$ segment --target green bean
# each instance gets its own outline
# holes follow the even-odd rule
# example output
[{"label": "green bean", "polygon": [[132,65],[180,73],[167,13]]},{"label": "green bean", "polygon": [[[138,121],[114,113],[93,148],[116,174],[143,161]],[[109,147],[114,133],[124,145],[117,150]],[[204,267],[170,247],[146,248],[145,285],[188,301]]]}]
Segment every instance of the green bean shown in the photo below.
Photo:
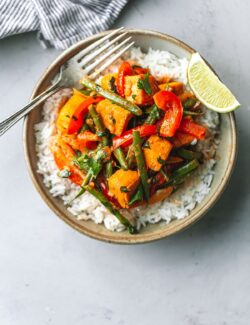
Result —
[{"label": "green bean", "polygon": [[133,149],[132,145],[131,147],[130,145],[127,153],[126,160],[128,164],[128,168],[130,169],[133,165],[135,159],[135,155]]},{"label": "green bean", "polygon": [[194,116],[199,116],[204,114],[204,112],[198,111],[194,111],[184,110],[183,113],[185,116],[191,115]]},{"label": "green bean", "polygon": [[193,107],[194,107],[197,102],[198,101],[194,98],[189,98],[183,102],[182,105],[184,109],[185,110],[189,109]]},{"label": "green bean", "polygon": [[144,156],[142,149],[142,142],[140,137],[140,133],[137,131],[133,131],[133,146],[138,169],[140,175],[143,188],[146,200],[148,201],[150,196],[149,189],[148,177],[147,172]]},{"label": "green bean", "polygon": [[75,197],[74,197],[72,201],[70,201],[70,204],[76,199],[85,193],[85,188],[83,188],[87,185],[88,185],[92,178],[92,175],[90,171],[86,174],[86,175],[81,185],[81,188]]},{"label": "green bean", "polygon": [[91,92],[90,90],[82,89],[79,90],[79,91],[86,96],[89,96]]},{"label": "green bean", "polygon": [[107,146],[108,144],[108,136],[107,138],[105,128],[101,119],[99,115],[96,111],[93,105],[90,105],[89,110],[89,112],[93,120],[96,127],[97,135],[101,136],[102,138],[102,144],[103,146]]},{"label": "green bean", "polygon": [[199,166],[199,162],[195,159],[193,160],[192,160],[183,166],[174,171],[173,175],[171,176],[174,178],[182,177],[184,176],[195,169]]},{"label": "green bean", "polygon": [[189,162],[185,165],[177,169],[172,175],[169,180],[169,181],[163,183],[158,186],[157,185],[157,189],[165,188],[170,186],[177,185],[183,182],[191,173],[193,171],[199,166],[199,162],[195,159]]},{"label": "green bean", "polygon": [[81,133],[87,130],[89,130],[89,128],[87,124],[85,122],[79,131],[79,133]]},{"label": "green bean", "polygon": [[120,164],[120,165],[124,170],[128,170],[128,164],[125,157],[124,153],[121,147],[119,147],[114,150],[114,154],[116,158]]},{"label": "green bean", "polygon": [[130,234],[136,234],[137,232],[137,231],[136,227],[132,225],[128,219],[126,218],[115,208],[113,206],[105,196],[100,192],[92,187],[88,186],[86,186],[85,189],[91,194],[99,200],[115,217],[129,230]]},{"label": "green bean", "polygon": [[155,105],[154,104],[147,118],[144,123],[145,124],[153,125],[160,117],[160,113],[158,107]]},{"label": "green bean", "polygon": [[105,175],[108,180],[109,176],[110,178],[113,173],[112,161],[108,161],[106,164],[105,169]]},{"label": "green bean", "polygon": [[195,159],[200,160],[202,157],[202,153],[200,152],[196,152],[182,148],[177,150],[177,154],[181,157],[187,160],[191,160]]},{"label": "green bean", "polygon": [[81,81],[82,84],[86,87],[98,93],[99,95],[104,97],[108,99],[116,104],[121,106],[135,115],[139,115],[138,116],[142,115],[142,111],[138,106],[127,100],[114,93],[107,90],[105,90],[94,82],[87,78],[83,78]]},{"label": "green bean", "polygon": [[142,201],[143,199],[143,189],[141,184],[140,184],[132,197],[129,202],[129,205],[131,205],[138,201]]}]

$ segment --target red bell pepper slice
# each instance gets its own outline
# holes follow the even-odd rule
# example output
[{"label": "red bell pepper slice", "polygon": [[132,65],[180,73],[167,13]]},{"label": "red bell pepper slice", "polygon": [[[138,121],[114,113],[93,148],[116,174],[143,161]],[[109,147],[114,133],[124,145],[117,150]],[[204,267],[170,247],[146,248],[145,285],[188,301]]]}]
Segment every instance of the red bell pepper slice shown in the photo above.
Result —
[{"label": "red bell pepper slice", "polygon": [[124,97],[124,92],[125,76],[128,76],[133,74],[133,71],[131,66],[129,62],[125,61],[120,66],[118,71],[117,84],[117,91],[120,96]]},{"label": "red bell pepper slice", "polygon": [[191,135],[200,140],[204,140],[206,135],[206,128],[194,122],[193,121],[192,119],[188,118],[183,118],[183,121],[182,119],[179,129],[177,130],[190,135]]},{"label": "red bell pepper slice", "polygon": [[125,132],[120,136],[115,136],[113,139],[113,149],[115,149],[121,146],[121,147],[125,147],[130,145],[133,141],[133,131],[139,131],[140,135],[140,137],[144,137],[156,134],[157,132],[157,125],[142,125],[135,128],[129,130]]},{"label": "red bell pepper slice", "polygon": [[140,66],[136,66],[132,68],[134,69],[132,70],[136,73],[135,74],[139,75],[142,74],[146,74],[150,72],[150,70],[146,68],[138,67]]},{"label": "red bell pepper slice", "polygon": [[101,138],[97,135],[88,130],[85,131],[81,133],[77,136],[77,140],[79,141],[80,145],[89,149],[95,149],[97,140],[98,141],[100,141]]},{"label": "red bell pepper slice", "polygon": [[68,128],[68,134],[72,134],[78,132],[82,126],[83,124],[84,117],[85,117],[88,111],[88,107],[92,104],[96,103],[104,99],[102,97],[98,97],[94,98],[93,97],[89,97],[76,108],[78,109],[76,109],[71,117]]},{"label": "red bell pepper slice", "polygon": [[159,172],[158,172],[155,177],[155,181],[152,185],[151,183],[150,190],[150,196],[152,196],[156,191],[157,186],[161,185],[162,184],[166,181],[163,175]]},{"label": "red bell pepper slice", "polygon": [[158,92],[153,96],[155,103],[158,107],[166,112],[160,129],[160,135],[166,137],[170,137],[174,136],[175,133],[179,127],[182,119],[183,113],[183,108],[180,99],[172,92],[165,90],[163,90]]},{"label": "red bell pepper slice", "polygon": [[107,186],[105,182],[104,181],[100,181],[99,184],[101,188],[103,194],[111,203],[115,205],[115,206],[120,208],[121,207],[117,200],[112,196],[109,193],[108,187]]}]

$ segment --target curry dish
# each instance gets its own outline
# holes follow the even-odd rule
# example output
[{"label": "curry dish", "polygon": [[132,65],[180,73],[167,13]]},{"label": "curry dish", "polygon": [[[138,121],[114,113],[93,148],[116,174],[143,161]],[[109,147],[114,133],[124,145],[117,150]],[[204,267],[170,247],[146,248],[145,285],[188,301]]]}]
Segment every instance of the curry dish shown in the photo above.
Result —
[{"label": "curry dish", "polygon": [[78,90],[74,89],[72,95],[60,108],[56,122],[56,131],[51,138],[50,148],[59,171],[57,175],[81,186],[77,198],[86,191],[93,195],[128,228],[131,233],[136,233],[136,228],[126,215],[125,211],[140,205],[152,204],[165,199],[183,183],[202,162],[202,153],[191,144],[204,140],[206,135],[206,128],[198,122],[199,116],[204,113],[200,103],[182,82],[173,80],[167,76],[157,79],[151,75],[150,70],[123,60],[117,73],[109,73],[101,77],[99,84],[85,77],[81,81],[82,89]]}]

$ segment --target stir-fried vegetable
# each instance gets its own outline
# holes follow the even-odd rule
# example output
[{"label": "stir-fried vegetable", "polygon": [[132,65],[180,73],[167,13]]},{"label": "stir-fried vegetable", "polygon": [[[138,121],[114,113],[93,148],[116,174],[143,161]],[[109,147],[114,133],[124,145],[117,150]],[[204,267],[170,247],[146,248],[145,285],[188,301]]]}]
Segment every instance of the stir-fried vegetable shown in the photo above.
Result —
[{"label": "stir-fried vegetable", "polygon": [[124,97],[124,92],[125,80],[125,76],[133,75],[132,74],[132,68],[130,64],[131,63],[124,61],[120,66],[118,71],[117,86],[117,91],[120,96]]},{"label": "stir-fried vegetable", "polygon": [[142,110],[136,105],[132,103],[118,95],[112,92],[105,90],[95,83],[89,79],[87,78],[83,78],[81,81],[82,84],[86,87],[99,94],[99,95],[104,97],[108,99],[118,105],[119,105],[129,111],[133,114],[138,116],[142,115]]},{"label": "stir-fried vegetable", "polygon": [[131,224],[131,222],[122,215],[110,202],[104,195],[92,187],[90,186],[85,186],[85,190],[86,190],[91,194],[97,198],[110,212],[115,215],[120,222],[126,227],[127,227],[130,233],[132,234],[136,234],[137,232],[137,230],[135,226]]},{"label": "stir-fried vegetable", "polygon": [[145,197],[148,202],[150,196],[149,193],[149,187],[147,171],[144,156],[142,149],[142,142],[141,140],[139,131],[133,131],[133,146],[136,160],[138,168],[139,173],[141,178],[141,182],[143,187]]},{"label": "stir-fried vegetable", "polygon": [[120,147],[126,147],[132,144],[133,140],[133,131],[138,131],[141,138],[143,138],[157,133],[157,126],[155,125],[143,125],[127,131],[125,132],[120,136],[119,137],[117,136],[113,138],[113,147],[114,149]]},{"label": "stir-fried vegetable", "polygon": [[161,125],[160,132],[161,136],[167,137],[171,137],[174,136],[175,132],[176,132],[180,125],[183,114],[183,108],[180,99],[173,93],[169,91],[163,90],[154,95],[154,100],[156,105],[160,108],[165,111],[165,115],[163,121]]},{"label": "stir-fried vegetable", "polygon": [[193,121],[191,118],[183,118],[183,120],[181,122],[179,129],[181,132],[186,133],[195,137],[198,139],[202,140],[205,138],[206,132],[206,128],[194,122]]},{"label": "stir-fried vegetable", "polygon": [[99,85],[85,77],[80,81],[85,88],[79,91],[74,89],[72,95],[59,111],[56,123],[56,133],[51,140],[51,148],[58,171],[58,177],[66,178],[80,186],[80,190],[76,197],[87,191],[97,198],[133,235],[137,232],[134,224],[121,213],[120,209],[130,209],[142,204],[152,204],[165,199],[202,163],[204,158],[195,145],[197,141],[205,139],[206,129],[200,125],[196,116],[202,114],[200,104],[191,92],[186,91],[184,84],[178,81],[172,80],[167,76],[159,81],[151,75],[149,69],[123,62],[116,73],[109,73],[103,76]]},{"label": "stir-fried vegetable", "polygon": [[119,162],[122,169],[127,170],[128,168],[128,164],[126,160],[125,156],[122,149],[119,147],[120,148],[116,148],[114,151],[115,156],[118,161]]}]

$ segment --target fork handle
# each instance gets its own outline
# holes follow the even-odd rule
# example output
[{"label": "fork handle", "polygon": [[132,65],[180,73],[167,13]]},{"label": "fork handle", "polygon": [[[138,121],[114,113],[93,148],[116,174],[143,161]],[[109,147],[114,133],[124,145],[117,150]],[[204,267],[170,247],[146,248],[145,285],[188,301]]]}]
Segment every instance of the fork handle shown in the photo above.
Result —
[{"label": "fork handle", "polygon": [[27,105],[6,119],[0,122],[0,136],[1,136],[9,129],[14,125],[22,118],[32,110],[51,96],[59,90],[61,88],[57,85],[53,85],[41,94],[36,97]]}]

